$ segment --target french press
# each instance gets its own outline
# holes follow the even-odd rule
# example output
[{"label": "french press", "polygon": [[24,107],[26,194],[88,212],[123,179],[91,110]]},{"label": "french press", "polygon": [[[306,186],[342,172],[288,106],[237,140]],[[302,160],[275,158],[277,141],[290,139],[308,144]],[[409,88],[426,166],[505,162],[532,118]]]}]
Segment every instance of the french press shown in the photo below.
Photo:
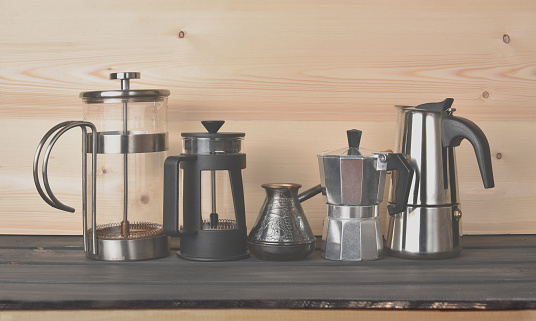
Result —
[{"label": "french press", "polygon": [[[48,178],[48,165],[52,148],[60,137],[70,129],[78,127],[82,128],[82,206],[84,250],[87,257],[98,260],[119,260],[123,261],[153,259],[169,255],[169,237],[164,234],[161,222],[163,190],[162,184],[163,166],[168,146],[167,119],[167,102],[170,91],[161,89],[151,90],[130,90],[130,79],[140,79],[140,73],[135,72],[110,73],[110,79],[121,80],[121,90],[81,92],[80,96],[84,104],[84,120],[62,122],[48,131],[39,143],[34,159],[33,167],[34,181],[40,195],[50,206],[69,212],[75,212],[74,208],[68,206],[59,201],[51,190]],[[39,158],[48,140],[50,140],[45,152],[42,165],[43,190],[39,177]],[[91,164],[91,169],[88,173],[88,157]]]},{"label": "french press", "polygon": [[[246,155],[240,151],[245,133],[222,133],[218,132],[225,121],[203,121],[202,123],[208,132],[194,133],[182,133],[183,141],[183,153],[179,156],[171,156],[166,159],[164,167],[164,230],[167,235],[181,237],[179,256],[186,259],[202,261],[221,261],[242,259],[249,256],[246,246],[247,236],[242,175],[242,171],[246,166]],[[182,203],[182,225],[179,224],[179,199]],[[180,193],[179,166],[182,171],[182,193]]]}]

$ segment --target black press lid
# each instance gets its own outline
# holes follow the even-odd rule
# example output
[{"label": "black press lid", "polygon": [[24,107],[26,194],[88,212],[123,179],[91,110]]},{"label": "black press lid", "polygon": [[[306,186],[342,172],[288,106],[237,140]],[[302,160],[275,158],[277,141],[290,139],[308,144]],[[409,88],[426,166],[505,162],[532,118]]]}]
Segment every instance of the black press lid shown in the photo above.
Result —
[{"label": "black press lid", "polygon": [[228,132],[218,133],[218,131],[226,121],[222,121],[218,120],[216,121],[201,121],[201,122],[208,132],[186,133],[181,134],[182,137],[203,138],[211,138],[228,139],[232,139],[236,138],[245,137],[245,133],[235,132]]}]

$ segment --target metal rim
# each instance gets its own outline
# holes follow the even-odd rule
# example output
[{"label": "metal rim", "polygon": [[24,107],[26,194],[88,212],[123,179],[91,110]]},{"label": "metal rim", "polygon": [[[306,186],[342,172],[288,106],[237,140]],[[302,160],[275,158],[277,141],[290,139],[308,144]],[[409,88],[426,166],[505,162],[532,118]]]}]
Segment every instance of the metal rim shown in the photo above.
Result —
[{"label": "metal rim", "polygon": [[169,236],[164,234],[156,236],[144,238],[132,239],[114,239],[112,240],[98,239],[94,253],[91,249],[86,250],[85,253],[86,257],[96,260],[113,261],[134,261],[155,259],[165,257],[170,254],[170,240]]},{"label": "metal rim", "polygon": [[238,132],[216,133],[203,133],[199,132],[201,133],[181,133],[181,136],[185,138],[195,138],[204,139],[223,140],[229,140],[237,138],[245,137],[245,133]]},{"label": "metal rim", "polygon": [[298,189],[302,187],[302,185],[301,184],[291,183],[264,183],[266,184],[262,184],[261,187],[267,189],[287,189],[289,190],[294,189]]},{"label": "metal rim", "polygon": [[96,91],[84,92],[80,93],[79,97],[85,100],[90,101],[94,99],[107,99],[118,98],[125,99],[146,97],[147,98],[161,98],[166,97],[170,95],[170,91],[165,89],[154,89],[150,90],[123,90],[101,91]]},{"label": "metal rim", "polygon": [[[168,150],[169,146],[168,137],[168,133],[155,133],[149,134],[142,131],[131,131],[126,135],[121,134],[119,131],[110,131],[108,132],[101,132],[97,133],[97,153],[102,154],[111,154],[140,153],[159,152]],[[93,136],[87,135],[88,145],[89,143],[91,147]],[[92,148],[88,148],[88,153],[92,152]]]}]

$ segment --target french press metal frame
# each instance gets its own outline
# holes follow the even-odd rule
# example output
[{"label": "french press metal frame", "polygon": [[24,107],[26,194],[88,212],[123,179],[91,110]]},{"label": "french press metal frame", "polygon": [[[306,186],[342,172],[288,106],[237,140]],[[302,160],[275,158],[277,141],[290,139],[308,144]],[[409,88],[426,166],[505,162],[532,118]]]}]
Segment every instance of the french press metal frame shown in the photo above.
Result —
[{"label": "french press metal frame", "polygon": [[[48,177],[48,163],[52,149],[57,141],[64,133],[73,128],[80,127],[82,131],[82,204],[84,250],[87,256],[93,259],[104,260],[138,260],[158,258],[169,255],[169,237],[164,234],[162,226],[146,222],[134,224],[137,229],[138,237],[130,237],[131,226],[127,218],[128,195],[128,153],[143,153],[164,151],[168,149],[168,133],[145,133],[129,132],[127,126],[128,102],[123,100],[123,131],[97,132],[95,124],[85,121],[66,121],[55,126],[46,133],[38,145],[34,158],[33,167],[34,182],[40,196],[52,207],[72,213],[75,209],[60,202],[51,190]],[[120,225],[120,237],[112,238],[98,238],[97,213],[97,178],[96,180],[97,158],[98,153],[109,154],[123,154],[124,186],[124,203],[123,220]],[[92,99],[99,103],[110,98],[124,97],[138,101],[143,101],[148,97],[154,97],[160,95],[169,96],[169,90],[144,90],[130,91],[129,79],[140,79],[140,74],[136,72],[126,72],[124,73],[112,73],[109,79],[121,79],[121,91],[90,92],[81,94],[84,99]],[[88,221],[87,154],[92,153],[92,170],[91,179],[92,183],[91,198],[92,209],[91,218],[91,229],[88,231]],[[45,152],[42,166],[43,188],[39,179],[39,160],[45,144],[50,138],[50,142]],[[114,228],[113,224],[101,226],[100,230]],[[91,134],[87,134],[90,128]]]}]

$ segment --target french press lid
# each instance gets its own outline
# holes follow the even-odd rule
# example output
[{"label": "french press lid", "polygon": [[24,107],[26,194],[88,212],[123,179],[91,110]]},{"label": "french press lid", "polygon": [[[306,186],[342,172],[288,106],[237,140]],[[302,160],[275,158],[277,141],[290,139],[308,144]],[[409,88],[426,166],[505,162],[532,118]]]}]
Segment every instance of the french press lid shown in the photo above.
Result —
[{"label": "french press lid", "polygon": [[121,80],[121,90],[101,91],[93,91],[80,93],[79,97],[82,98],[85,103],[93,103],[116,102],[116,100],[131,102],[144,102],[162,99],[170,95],[170,91],[165,89],[154,89],[130,90],[130,79],[140,79],[141,75],[140,72],[119,72],[110,74],[110,79],[114,79]]},{"label": "french press lid", "polygon": [[200,121],[207,130],[207,132],[186,133],[182,133],[183,141],[183,154],[217,154],[240,153],[242,141],[246,133],[234,132],[217,132],[226,121]]}]

